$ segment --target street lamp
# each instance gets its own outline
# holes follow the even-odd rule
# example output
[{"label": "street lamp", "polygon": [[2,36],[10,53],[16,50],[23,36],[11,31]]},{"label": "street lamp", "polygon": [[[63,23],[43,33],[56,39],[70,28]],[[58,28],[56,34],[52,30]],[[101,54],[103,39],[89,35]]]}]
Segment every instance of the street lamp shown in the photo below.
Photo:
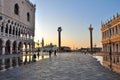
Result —
[{"label": "street lamp", "polygon": [[108,27],[109,33],[109,51],[110,61],[110,65],[109,66],[112,71],[112,55],[111,42],[111,25],[109,23]]}]

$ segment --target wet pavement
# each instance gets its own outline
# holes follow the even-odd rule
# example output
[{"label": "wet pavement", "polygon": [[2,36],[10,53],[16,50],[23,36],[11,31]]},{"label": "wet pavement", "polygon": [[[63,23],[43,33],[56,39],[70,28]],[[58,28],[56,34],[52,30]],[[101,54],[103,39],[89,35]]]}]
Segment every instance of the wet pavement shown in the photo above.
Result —
[{"label": "wet pavement", "polygon": [[96,59],[89,55],[78,54],[64,53],[60,53],[62,54],[57,54],[57,56],[52,56],[52,57],[47,59],[41,60],[40,61],[29,64],[8,70],[4,72],[0,72],[0,80],[120,80],[120,74],[115,73],[102,66],[101,65]]}]

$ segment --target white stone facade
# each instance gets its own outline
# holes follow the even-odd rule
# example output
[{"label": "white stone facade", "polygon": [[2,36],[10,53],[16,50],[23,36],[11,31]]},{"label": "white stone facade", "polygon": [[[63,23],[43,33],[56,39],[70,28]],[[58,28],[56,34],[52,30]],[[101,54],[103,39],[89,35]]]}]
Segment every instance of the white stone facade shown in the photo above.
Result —
[{"label": "white stone facade", "polygon": [[26,60],[30,62],[32,61],[32,53],[34,46],[34,38],[35,22],[35,5],[34,5],[28,0],[0,0],[0,69],[4,70],[4,69],[8,68],[12,68],[13,66],[17,66],[21,64],[23,56],[29,56],[29,60]]}]

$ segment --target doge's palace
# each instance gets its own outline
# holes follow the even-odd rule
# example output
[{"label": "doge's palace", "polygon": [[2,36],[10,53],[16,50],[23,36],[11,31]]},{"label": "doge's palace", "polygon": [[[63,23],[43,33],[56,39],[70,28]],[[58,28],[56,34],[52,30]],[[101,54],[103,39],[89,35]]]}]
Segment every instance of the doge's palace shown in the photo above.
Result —
[{"label": "doge's palace", "polygon": [[23,56],[26,56],[26,62],[31,62],[32,60],[32,53],[34,46],[34,39],[35,21],[35,5],[34,5],[28,0],[0,0],[0,70],[4,70],[13,68],[23,64]]}]

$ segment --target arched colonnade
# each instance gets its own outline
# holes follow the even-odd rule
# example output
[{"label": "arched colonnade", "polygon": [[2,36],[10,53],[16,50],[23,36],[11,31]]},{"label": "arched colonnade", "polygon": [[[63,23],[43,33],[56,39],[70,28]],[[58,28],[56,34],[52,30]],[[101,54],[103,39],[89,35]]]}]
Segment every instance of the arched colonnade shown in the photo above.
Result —
[{"label": "arched colonnade", "polygon": [[23,41],[15,40],[4,39],[0,38],[0,69],[5,70],[3,69],[9,68],[13,68],[11,67],[22,65],[24,61],[24,63],[32,62],[32,55],[34,46],[34,42],[31,42],[31,43],[27,41]]}]

